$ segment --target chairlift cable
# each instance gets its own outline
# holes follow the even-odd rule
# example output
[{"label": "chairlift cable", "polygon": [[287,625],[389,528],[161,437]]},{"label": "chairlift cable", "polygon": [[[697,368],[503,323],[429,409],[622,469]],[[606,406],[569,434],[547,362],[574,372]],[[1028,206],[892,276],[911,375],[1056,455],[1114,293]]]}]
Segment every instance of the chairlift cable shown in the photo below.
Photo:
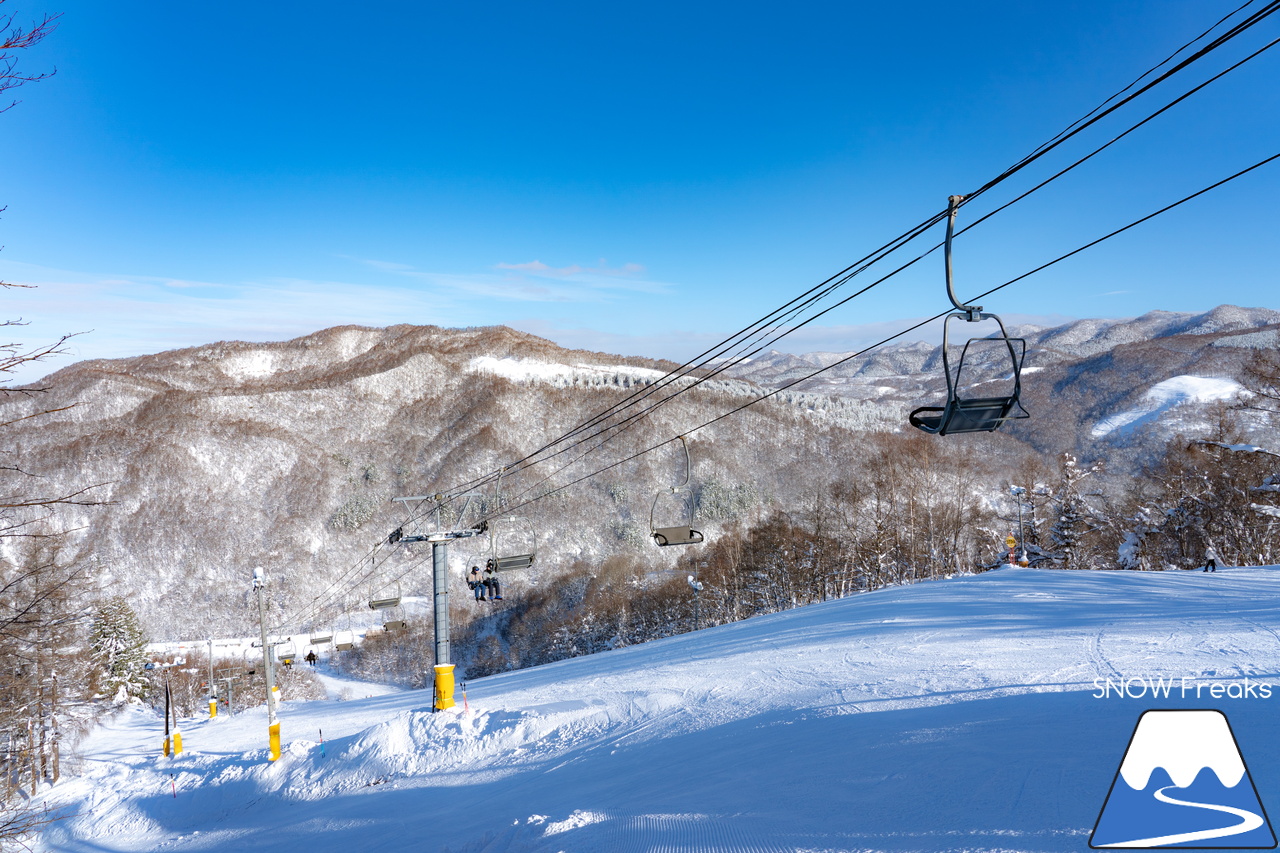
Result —
[{"label": "chairlift cable", "polygon": [[[1255,0],[1249,0],[1247,2],[1226,16],[1222,18],[1198,36],[1177,49],[1170,56],[1158,63],[1127,86],[1114,95],[1110,97],[1084,117],[1074,122],[1050,140],[1040,146],[1017,164],[988,183],[978,190],[968,194],[967,199],[972,199],[972,197],[994,186],[1068,139],[1084,129],[1150,89],[1161,82],[1224,44],[1274,12],[1280,7],[1280,2],[1275,0],[1249,18],[1237,25],[1192,56],[1130,96],[1104,112],[1100,112],[1110,103],[1161,67],[1167,64],[1174,58],[1202,39],[1227,20],[1252,4]],[[840,278],[851,272],[855,267],[871,258],[875,254],[888,247],[891,243],[871,255],[829,278],[824,282],[772,313],[753,325],[757,325],[768,320],[768,318],[787,308],[798,300],[811,294],[816,290],[832,283],[835,279]],[[1169,104],[1120,136],[1116,138],[1117,140],[1171,107],[1200,89],[1257,55],[1256,53],[1217,75]],[[914,235],[910,239],[945,216],[944,212],[928,220],[920,226],[905,233],[904,238],[907,234]],[[545,449],[575,434],[582,428],[579,427],[530,455],[519,462],[523,462]],[[1053,177],[1058,177],[1083,161],[1079,161]],[[983,219],[988,218],[996,212],[1005,209],[1002,207],[986,215]],[[712,348],[696,358],[702,358],[717,348]],[[723,343],[717,346],[721,351],[729,347]],[[838,286],[848,280],[847,276],[833,286]],[[747,329],[735,335],[731,340],[746,333]],[[689,364],[687,363],[671,373],[675,373]],[[1109,146],[1102,146],[1095,154]],[[1030,193],[1025,193],[1016,200],[1023,198]],[[973,227],[976,222],[967,227]],[[1039,189],[1042,184],[1034,189]]]},{"label": "chairlift cable", "polygon": [[1163,60],[1144,72],[1127,85],[1067,127],[1045,143],[1035,149],[1033,153],[1042,149],[1082,122],[1088,119],[1108,104],[1128,91],[1159,69],[1170,62],[1197,42],[1203,39],[1228,20],[1259,0],[1246,0],[1246,2],[1221,18],[1211,26],[1194,38],[1185,43]]},{"label": "chairlift cable", "polygon": [[[981,217],[957,233],[961,234],[1020,200],[1084,162],[1160,114],[1168,110],[1188,97],[1204,88],[1210,83],[1216,81],[1229,72],[1238,68],[1246,62],[1254,58],[1279,43],[1279,38],[1258,49],[1245,58],[1181,95],[1127,130],[1112,139],[1085,157],[1078,160],[1066,168],[1060,171],[1050,178],[1042,182],[1013,200]],[[1276,155],[1257,163],[1196,193],[1186,197],[1176,202],[1126,226],[1100,238],[1027,273],[1019,277],[979,295],[974,299],[980,299],[1005,287],[1061,261],[1135,226],[1203,194],[1268,163],[1280,156]],[[769,398],[800,383],[812,378],[847,361],[895,339],[901,335],[919,328],[927,323],[945,316],[945,312],[930,318],[905,330],[897,335],[887,338],[868,348],[852,354],[847,358],[784,385],[722,415],[721,418],[761,401]],[[592,452],[602,446],[631,425],[637,417],[642,417],[650,413],[652,409],[667,402],[682,393],[722,372],[733,364],[725,364],[712,371],[709,375],[697,378],[689,387],[678,390],[668,397],[644,410],[637,415],[632,416],[619,424],[615,424],[598,431],[593,435],[584,440],[590,440],[603,436],[606,431],[613,430],[613,435],[603,437],[598,445],[587,452]],[[837,307],[842,305],[871,288],[879,284],[917,262],[939,247],[935,246],[929,250],[891,272],[873,283],[796,325],[795,327],[772,339],[751,352],[746,357],[753,355],[765,347],[775,342],[782,337],[810,323]],[[642,451],[641,453],[574,480],[564,486],[558,487],[547,494],[552,494],[563,489],[617,466],[649,451]],[[525,458],[522,462],[531,458],[538,452],[565,440],[574,433],[572,431]],[[683,378],[676,375],[680,369],[669,373],[667,378]],[[837,287],[853,276],[849,275],[835,283]],[[1273,2],[1265,13],[1270,14],[1277,4]],[[695,431],[720,419],[718,418],[688,432]],[[586,452],[569,464],[573,464],[588,455]],[[534,498],[517,506],[523,506],[540,499]],[[839,276],[828,279],[824,284],[829,284],[836,280]],[[648,450],[654,450],[670,442],[653,446]],[[546,482],[549,477],[540,481],[531,488]],[[327,590],[315,599],[317,600],[326,596]],[[579,445],[582,441],[570,445],[570,449]],[[792,300],[786,307],[795,305],[796,300]],[[779,313],[775,311],[765,317],[773,316]],[[522,498],[530,490],[526,489],[521,495]],[[564,470],[568,465],[559,469],[556,473]],[[845,272],[851,272],[853,268],[847,268]],[[812,294],[812,290],[804,295]],[[632,397],[639,396],[633,393]]]},{"label": "chairlift cable", "polygon": [[1008,208],[1084,163],[1122,139],[1178,104],[1280,43],[1280,38],[1277,38],[1230,66],[1189,90],[1087,154],[1011,200],[979,217],[969,224],[956,232],[957,237]]},{"label": "chairlift cable", "polygon": [[[740,339],[747,335],[760,335],[764,330],[758,327],[773,320],[777,321],[774,328],[778,328],[783,318],[793,316],[823,298],[837,287],[841,286],[859,272],[914,239],[946,215],[945,211],[932,217],[853,264],[758,320],[719,344],[671,371],[657,383],[633,394],[540,448],[507,467],[514,467],[530,461],[538,454],[559,444],[599,423],[613,414],[634,404],[665,386],[658,384],[665,381],[668,385],[680,378],[686,378],[692,371],[700,368],[728,349],[742,343]],[[1101,111],[1098,107],[1083,119],[1079,120],[1001,174],[966,196],[965,203],[969,202],[976,196],[997,185],[1067,140],[1188,66],[1247,30],[1276,11],[1280,6],[1280,0],[1273,0],[1263,8],[1157,78],[1109,108]],[[1087,160],[1157,116],[1188,97],[1276,44],[1278,40],[1272,42],[1174,100],[1094,151],[1011,201],[977,219],[957,233],[961,234],[1046,185]],[[770,344],[806,325],[819,317],[896,274],[936,250],[936,246],[863,289],[773,338],[744,357],[749,357]],[[730,414],[789,388],[892,340],[937,318],[933,317],[881,342],[851,355],[847,358],[780,387],[726,414]],[[1198,37],[1177,50],[1168,58],[1140,77],[1120,92],[1104,101],[1105,105],[1165,64],[1231,17],[1256,1],[1250,1],[1220,20]],[[643,411],[642,416],[657,407],[734,365],[742,362],[740,358],[721,365],[708,376],[697,378],[689,387],[678,390],[658,403]],[[312,605],[326,597],[332,587],[336,586],[363,562],[363,559],[342,575],[312,600]],[[1205,192],[1269,162],[1273,157],[1201,191]],[[1146,220],[1143,219],[1077,250],[1078,252]],[[1195,197],[1198,193],[1156,212],[1154,216]],[[491,482],[493,474],[481,478],[463,488],[471,487],[475,483]],[[617,435],[617,424],[597,432],[592,438],[600,436],[609,429],[614,429]],[[1018,280],[1016,279],[987,292],[993,292]],[[384,544],[380,541],[371,551],[375,553]],[[1045,265],[1050,265],[1071,255],[1067,255]],[[585,478],[579,478],[561,489],[580,481]],[[606,437],[601,442],[601,446],[612,437]],[[1045,267],[1039,267],[1029,275]],[[699,359],[704,359],[697,364],[693,364]],[[586,477],[594,476],[598,473],[586,475]],[[866,265],[857,270],[860,264]],[[664,445],[656,445],[653,449]]]},{"label": "chairlift cable", "polygon": [[[976,295],[967,301],[973,302],[986,297],[1063,261],[1249,173],[1280,158],[1279,152],[1254,164],[1066,253],[1008,281]],[[697,426],[683,431],[681,435],[687,436],[727,418],[755,404],[771,398],[801,383],[874,350],[951,313],[952,307],[946,309],[829,365],[785,384]],[[548,495],[563,490],[679,440],[677,435],[571,481],[551,491]],[[533,498],[512,508],[516,509],[543,499],[546,495]]]},{"label": "chairlift cable", "polygon": [[1095,124],[1189,66],[1213,52],[1232,39],[1240,35],[1280,9],[1280,0],[1272,0],[1264,8],[1259,10],[1188,57],[1138,89],[1069,130],[1061,133],[1051,142],[1014,164],[996,177],[972,192],[965,194],[966,202],[970,201],[1023,169],[1089,127]]},{"label": "chairlift cable", "polygon": [[[526,463],[537,464],[559,455],[582,443],[577,442],[546,459],[529,462],[537,455],[600,423],[609,417],[637,404],[642,400],[682,378],[686,378],[695,370],[704,366],[721,353],[735,345],[734,341],[749,333],[759,335],[761,330],[755,328],[786,309],[791,308],[785,316],[793,316],[800,311],[814,304],[857,274],[922,233],[925,228],[935,223],[945,216],[945,212],[934,217],[872,253],[803,294],[720,344],[697,357],[704,360],[695,365],[692,361],[680,366],[655,383],[640,391],[634,392],[622,401],[610,407],[509,466],[514,467]],[[1088,115],[1098,114],[1087,121],[1079,120],[1011,168],[966,197],[963,203],[968,203],[974,197],[1006,179],[1064,141],[1150,89],[1156,85],[1246,30],[1280,8],[1280,0],[1275,0],[1234,28],[1172,69],[1104,112],[1099,113],[1101,106]],[[1280,39],[1270,43],[1186,92],[1082,158],[1003,205],[987,213],[957,233],[961,234],[1019,201],[1080,165],[1164,112],[1257,56],[1277,43]],[[697,378],[689,386],[679,389],[655,405],[643,410],[642,416],[657,407],[741,362],[803,326],[831,310],[827,309],[772,338],[765,344],[753,350],[746,355],[720,364],[708,374]],[[1203,34],[1182,47],[1172,55],[1138,78],[1143,79],[1206,34],[1219,26],[1227,18],[1223,18]],[[603,428],[586,440],[590,440],[619,425],[615,424]],[[1104,105],[1134,86],[1136,82],[1108,98]],[[1235,14],[1256,0],[1251,0],[1231,14]],[[912,264],[908,263],[894,271],[893,275]],[[920,256],[917,260],[936,250],[936,246]],[[831,307],[845,304],[849,300],[845,299]],[[489,476],[477,482],[487,482],[493,478]],[[706,358],[710,352],[718,354]],[[865,293],[865,288],[854,295]],[[804,297],[808,299],[796,305]],[[630,418],[620,423],[626,424]],[[884,277],[875,283],[883,282]],[[473,486],[469,483],[465,488]]]},{"label": "chairlift cable", "polygon": [[[760,334],[758,327],[775,321],[778,316],[791,316],[822,298],[833,289],[848,280],[848,275],[877,261],[914,239],[942,218],[943,212],[900,235],[809,290],[687,362],[673,369],[650,385],[633,392],[623,399],[584,421],[543,446],[504,466],[508,469],[537,464],[547,459],[531,461],[538,455],[584,431],[590,430],[608,418],[681,379],[688,378],[694,371],[704,367],[727,350],[738,345],[744,336]],[[476,488],[493,482],[497,475],[496,471],[448,490],[452,492]],[[716,374],[742,360],[738,360],[717,368]]]}]

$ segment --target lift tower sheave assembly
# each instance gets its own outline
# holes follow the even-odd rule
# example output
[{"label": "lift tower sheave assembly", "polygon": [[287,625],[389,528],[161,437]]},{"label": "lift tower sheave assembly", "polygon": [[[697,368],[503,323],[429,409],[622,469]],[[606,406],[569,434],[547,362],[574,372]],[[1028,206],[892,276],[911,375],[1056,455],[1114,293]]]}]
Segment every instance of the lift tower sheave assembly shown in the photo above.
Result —
[{"label": "lift tower sheave assembly", "polygon": [[[432,545],[435,663],[434,668],[435,710],[442,710],[454,706],[454,666],[450,661],[448,578],[448,542],[479,535],[488,529],[482,521],[478,526],[446,529],[441,511],[447,496],[438,494],[429,496],[414,496],[394,498],[396,502],[407,503],[435,502],[433,530],[406,532],[404,527],[398,528],[388,538],[389,544],[403,544],[426,542]],[[457,515],[459,523],[464,517],[473,496],[469,495],[449,496],[462,502]],[[410,523],[417,526],[417,519]]]}]

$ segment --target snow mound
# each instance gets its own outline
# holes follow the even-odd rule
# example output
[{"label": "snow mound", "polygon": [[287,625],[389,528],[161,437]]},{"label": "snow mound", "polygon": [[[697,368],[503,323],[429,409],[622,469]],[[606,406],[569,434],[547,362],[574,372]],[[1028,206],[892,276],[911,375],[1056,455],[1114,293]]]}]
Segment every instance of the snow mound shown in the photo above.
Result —
[{"label": "snow mound", "polygon": [[1118,431],[1131,431],[1158,419],[1178,406],[1189,403],[1202,404],[1215,401],[1231,399],[1243,390],[1242,386],[1234,380],[1223,378],[1188,376],[1184,375],[1170,378],[1159,383],[1148,390],[1137,407],[1101,420],[1091,430],[1092,437],[1100,438]]}]

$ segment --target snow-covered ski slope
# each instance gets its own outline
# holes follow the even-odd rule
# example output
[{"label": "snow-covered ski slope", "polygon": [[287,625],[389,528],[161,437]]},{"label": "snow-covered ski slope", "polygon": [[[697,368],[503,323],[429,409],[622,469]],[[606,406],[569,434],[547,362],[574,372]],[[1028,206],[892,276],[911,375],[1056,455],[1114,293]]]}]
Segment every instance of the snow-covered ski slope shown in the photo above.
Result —
[{"label": "snow-covered ski slope", "polygon": [[[466,708],[431,714],[429,693],[414,691],[368,696],[349,684],[347,699],[285,704],[281,716],[286,747],[281,761],[268,764],[262,712],[185,725],[186,753],[174,760],[157,757],[161,723],[141,710],[124,714],[86,741],[82,777],[61,783],[48,798],[71,815],[45,834],[48,849],[69,851],[218,850],[312,853],[410,850],[491,853],[538,851],[1083,851],[1140,714],[1148,708],[1216,708],[1226,713],[1265,808],[1280,817],[1280,567],[1179,573],[1079,572],[1008,569],[865,594],[645,645],[484,679],[468,685]],[[1095,678],[1140,692],[1148,679],[1174,680],[1170,697],[1096,696]]]}]

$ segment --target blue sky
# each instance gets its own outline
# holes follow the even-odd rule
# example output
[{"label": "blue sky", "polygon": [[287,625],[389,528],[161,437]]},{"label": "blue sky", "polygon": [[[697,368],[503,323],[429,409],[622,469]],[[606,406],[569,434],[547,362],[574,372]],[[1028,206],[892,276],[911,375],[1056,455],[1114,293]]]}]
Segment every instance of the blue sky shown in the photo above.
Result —
[{"label": "blue sky", "polygon": [[[223,4],[10,0],[2,8],[20,23],[61,12],[57,32],[21,57],[23,70],[58,74],[15,92],[22,103],[0,116],[1,279],[40,287],[6,292],[7,315],[29,321],[14,337],[34,344],[81,330],[69,358],[115,357],[227,339],[279,340],[337,324],[512,325],[569,346],[683,359],[793,297],[997,174],[1239,4],[1191,0],[878,4],[807,2],[785,4],[663,3],[616,7],[583,3],[310,3]],[[962,294],[982,291],[1280,150],[1279,47],[1220,81],[1071,174],[956,241],[957,284]],[[988,300],[987,307],[1017,321],[1132,316],[1151,310],[1201,311],[1222,303],[1275,308],[1277,163]],[[938,259],[932,258],[784,342],[791,351],[846,350],[946,305]],[[973,218],[1158,106],[1151,98],[962,215]],[[1253,49],[1280,34],[1280,20],[1269,20],[1239,41]]]}]

